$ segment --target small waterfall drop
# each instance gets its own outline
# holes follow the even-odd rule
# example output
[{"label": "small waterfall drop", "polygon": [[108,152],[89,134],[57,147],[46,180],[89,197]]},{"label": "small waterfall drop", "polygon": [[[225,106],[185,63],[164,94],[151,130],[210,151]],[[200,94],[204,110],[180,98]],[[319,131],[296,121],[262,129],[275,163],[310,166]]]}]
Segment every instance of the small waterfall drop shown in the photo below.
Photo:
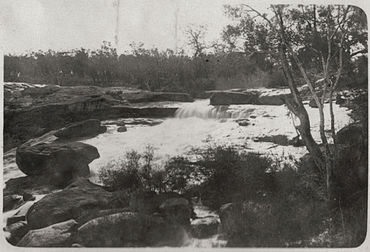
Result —
[{"label": "small waterfall drop", "polygon": [[225,105],[213,106],[209,104],[209,100],[199,100],[191,104],[187,104],[177,110],[175,114],[175,118],[188,118],[192,117],[204,119],[221,119],[236,118],[234,119],[241,118],[246,118],[255,110],[252,108],[247,108],[249,107],[244,105],[237,106],[233,105],[229,106],[230,105]]}]

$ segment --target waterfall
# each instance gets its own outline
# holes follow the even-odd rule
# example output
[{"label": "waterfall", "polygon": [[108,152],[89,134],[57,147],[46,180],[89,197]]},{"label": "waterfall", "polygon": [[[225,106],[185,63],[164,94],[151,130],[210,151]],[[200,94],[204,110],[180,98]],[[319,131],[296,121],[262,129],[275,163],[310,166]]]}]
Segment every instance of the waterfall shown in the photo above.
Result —
[{"label": "waterfall", "polygon": [[185,105],[177,110],[175,114],[175,118],[188,118],[192,117],[204,119],[219,119],[236,118],[234,119],[241,118],[246,118],[255,110],[247,105],[236,106],[234,105],[231,106],[227,105],[223,105],[215,106],[209,105],[209,100],[200,100],[193,103]]}]

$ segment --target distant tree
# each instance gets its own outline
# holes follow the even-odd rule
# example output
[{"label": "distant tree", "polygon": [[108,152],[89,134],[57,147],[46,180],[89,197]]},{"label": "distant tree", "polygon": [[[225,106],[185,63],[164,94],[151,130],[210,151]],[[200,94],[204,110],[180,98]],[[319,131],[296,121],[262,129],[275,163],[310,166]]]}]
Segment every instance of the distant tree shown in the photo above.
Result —
[{"label": "distant tree", "polygon": [[188,38],[188,44],[192,49],[194,51],[193,56],[195,58],[204,55],[204,51],[207,47],[204,40],[207,28],[206,27],[206,26],[201,25],[197,26],[191,25],[193,26],[188,26],[185,32]]}]

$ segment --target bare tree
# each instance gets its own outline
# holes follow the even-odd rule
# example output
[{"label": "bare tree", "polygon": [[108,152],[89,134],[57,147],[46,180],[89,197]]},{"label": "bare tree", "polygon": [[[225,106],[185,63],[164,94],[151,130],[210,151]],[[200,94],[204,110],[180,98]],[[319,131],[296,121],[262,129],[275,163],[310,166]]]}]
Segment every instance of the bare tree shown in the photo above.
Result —
[{"label": "bare tree", "polygon": [[194,50],[193,57],[198,57],[204,54],[204,50],[207,48],[204,40],[207,28],[203,25],[195,26],[196,25],[192,25],[188,26],[185,32],[188,38],[188,45],[192,48],[193,52]]}]

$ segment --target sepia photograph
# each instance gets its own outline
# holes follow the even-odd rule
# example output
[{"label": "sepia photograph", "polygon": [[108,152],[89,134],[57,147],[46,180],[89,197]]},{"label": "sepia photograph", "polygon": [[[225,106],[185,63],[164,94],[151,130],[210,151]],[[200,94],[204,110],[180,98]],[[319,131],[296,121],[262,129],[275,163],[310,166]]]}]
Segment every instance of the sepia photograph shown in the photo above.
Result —
[{"label": "sepia photograph", "polygon": [[311,1],[199,0],[2,0],[0,4],[1,64],[3,79],[2,92],[2,236],[1,251],[24,251],[28,248],[153,248],[165,249],[184,248],[196,250],[210,248],[301,248],[370,249],[367,238],[368,220],[368,26],[366,1]]}]

